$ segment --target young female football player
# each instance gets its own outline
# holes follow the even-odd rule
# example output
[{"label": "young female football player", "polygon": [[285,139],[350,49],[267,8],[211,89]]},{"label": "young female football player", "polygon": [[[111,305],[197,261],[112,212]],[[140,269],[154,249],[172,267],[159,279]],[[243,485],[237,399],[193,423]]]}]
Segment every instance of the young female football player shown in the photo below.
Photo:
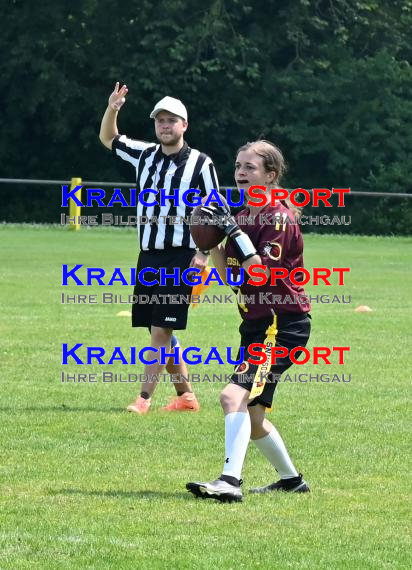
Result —
[{"label": "young female football player", "polygon": [[[247,296],[246,303],[238,305],[242,321],[240,328],[241,339],[239,353],[244,346],[244,361],[237,366],[229,384],[221,394],[220,400],[225,416],[225,458],[222,474],[217,480],[210,482],[190,482],[185,487],[196,496],[224,501],[242,501],[241,473],[250,437],[280,475],[280,480],[264,487],[251,489],[255,494],[275,491],[308,492],[309,487],[295,467],[278,431],[265,417],[266,410],[271,408],[274,394],[279,378],[292,364],[288,354],[293,348],[306,346],[310,332],[310,307],[302,287],[291,282],[289,278],[276,280],[276,284],[270,284],[270,277],[265,285],[257,287],[246,283],[249,277],[247,273],[252,265],[264,265],[266,275],[270,276],[270,268],[285,268],[290,272],[295,268],[303,267],[303,241],[299,226],[292,211],[287,203],[278,201],[273,207],[270,203],[270,189],[277,187],[286,166],[281,151],[271,142],[260,140],[245,145],[238,149],[235,166],[235,177],[238,188],[243,188],[248,200],[250,187],[256,185],[265,187],[265,194],[269,199],[267,205],[248,206],[221,226],[228,237],[225,246],[221,244],[212,250],[213,262],[223,277],[229,266],[234,277],[245,271],[243,283],[237,290],[242,296]],[[268,360],[266,364],[259,365],[251,363],[248,348],[255,343],[264,344]],[[271,365],[271,346],[287,348],[288,356],[279,358]],[[229,213],[215,204],[203,208],[210,214],[221,218]]]}]

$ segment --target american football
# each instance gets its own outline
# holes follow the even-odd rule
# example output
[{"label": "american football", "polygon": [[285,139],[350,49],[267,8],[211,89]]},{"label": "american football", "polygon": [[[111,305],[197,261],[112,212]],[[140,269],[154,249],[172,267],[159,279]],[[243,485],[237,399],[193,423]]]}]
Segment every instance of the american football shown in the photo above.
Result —
[{"label": "american football", "polygon": [[[193,239],[197,247],[202,250],[209,250],[215,247],[225,239],[225,232],[213,223],[213,216],[208,212],[202,210],[203,205],[198,205],[193,211],[192,218],[192,222],[190,226],[190,231]],[[230,209],[225,198],[219,192],[219,198],[224,206],[230,211]],[[197,223],[192,223],[194,219]]]}]

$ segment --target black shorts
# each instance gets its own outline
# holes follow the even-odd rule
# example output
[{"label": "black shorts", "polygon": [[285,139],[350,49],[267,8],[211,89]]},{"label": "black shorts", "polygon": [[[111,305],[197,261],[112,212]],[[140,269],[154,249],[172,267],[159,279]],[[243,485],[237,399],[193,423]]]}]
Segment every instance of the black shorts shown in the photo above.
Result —
[{"label": "black shorts", "polygon": [[[292,349],[299,346],[305,347],[309,339],[311,326],[311,316],[307,313],[299,314],[283,314],[277,315],[277,322],[276,347],[286,347],[289,353],[287,357],[276,359],[276,363],[271,366],[262,394],[251,401],[248,406],[260,404],[266,407],[271,407],[276,387],[281,375],[294,364],[290,359],[289,354]],[[272,324],[273,318],[242,322],[239,330],[241,334],[241,347],[244,347],[244,355],[245,361],[235,367],[235,372],[231,378],[231,382],[244,388],[250,392],[252,388],[255,376],[259,366],[248,362],[249,357],[248,348],[251,344],[258,343],[263,344],[266,337],[266,330]],[[293,357],[298,358],[302,351],[298,351]],[[241,354],[239,349],[238,358]]]},{"label": "black shorts", "polygon": [[[168,250],[160,250],[153,252],[140,252],[136,270],[136,283],[133,294],[138,298],[150,301],[133,303],[132,308],[132,327],[149,327],[153,325],[158,327],[182,330],[186,328],[188,312],[190,303],[172,303],[170,296],[178,295],[177,300],[182,301],[181,295],[190,296],[192,291],[192,287],[184,283],[181,278],[183,271],[189,267],[192,259],[195,254],[195,250],[186,248],[175,248]],[[175,268],[180,268],[180,281],[175,286],[173,278],[167,279],[164,286],[159,284],[148,286],[139,282],[138,275],[141,270],[148,267],[156,269],[166,268],[168,274],[172,274]],[[160,272],[157,274],[149,273],[144,276],[147,281],[160,280]],[[162,295],[168,295],[162,299]]]}]

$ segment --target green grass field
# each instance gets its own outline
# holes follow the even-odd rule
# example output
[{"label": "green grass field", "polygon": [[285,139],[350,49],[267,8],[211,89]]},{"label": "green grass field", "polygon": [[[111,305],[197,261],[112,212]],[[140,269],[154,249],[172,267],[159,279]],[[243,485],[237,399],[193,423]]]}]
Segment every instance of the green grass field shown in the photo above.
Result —
[{"label": "green grass field", "polygon": [[[119,383],[61,384],[60,371],[143,373],[143,366],[61,366],[61,346],[63,342],[109,347],[148,346],[148,333],[142,329],[132,330],[128,319],[115,316],[128,305],[61,305],[61,292],[101,294],[103,287],[61,287],[61,263],[103,267],[110,273],[114,267],[133,268],[137,256],[135,231],[97,228],[72,233],[61,227],[0,226],[1,284],[1,448],[0,569],[122,569],[141,568],[216,569],[265,568],[334,569],[411,568],[408,536],[410,449],[408,409],[410,361],[412,238],[307,236],[305,240],[305,266],[352,267],[344,287],[306,287],[311,294],[352,295],[352,304],[314,304],[311,346],[352,346],[344,365],[293,367],[290,372],[351,374],[351,383],[281,383],[270,418],[281,432],[295,462],[313,488],[309,495],[248,496],[247,488],[275,480],[275,472],[251,444],[243,472],[245,496],[244,503],[230,504],[196,500],[184,490],[186,481],[216,478],[220,474],[224,455],[224,425],[218,399],[222,384],[203,383],[195,388],[202,405],[201,413],[173,415],[153,412],[143,418],[124,412],[139,390],[136,384]],[[179,335],[182,345],[198,345],[205,353],[213,344],[223,353],[226,346],[237,346],[239,317],[235,305],[203,305],[190,312],[189,328]],[[153,408],[163,406],[174,391],[170,384],[160,384],[155,395]],[[204,373],[230,372],[231,366],[198,366],[190,371]],[[103,289],[125,295],[132,292],[128,286]],[[354,313],[355,306],[370,305],[372,313]]]}]

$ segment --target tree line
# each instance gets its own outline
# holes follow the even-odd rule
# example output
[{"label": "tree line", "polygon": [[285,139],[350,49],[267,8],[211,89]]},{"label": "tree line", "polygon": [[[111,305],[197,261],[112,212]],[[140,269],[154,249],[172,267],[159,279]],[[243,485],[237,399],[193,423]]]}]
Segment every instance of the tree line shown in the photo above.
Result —
[{"label": "tree line", "polygon": [[[98,139],[99,123],[116,79],[129,86],[128,100],[119,117],[119,129],[132,137],[153,141],[153,125],[148,116],[155,102],[167,94],[182,99],[189,110],[188,144],[206,152],[213,158],[222,184],[232,185],[235,151],[247,141],[262,137],[275,141],[283,151],[289,167],[282,186],[289,188],[349,187],[354,190],[409,193],[412,168],[412,85],[411,58],[412,0],[203,0],[133,0],[120,4],[113,0],[75,0],[67,4],[45,0],[40,4],[13,0],[0,8],[2,18],[0,92],[1,106],[5,120],[0,145],[2,177],[68,179],[75,175],[91,180],[132,180],[132,172],[116,165]],[[412,210],[411,200],[361,198],[354,203],[352,225],[344,230],[359,233],[410,233]],[[17,221],[56,221],[60,212],[60,188],[16,189],[0,185],[3,219]]]}]

